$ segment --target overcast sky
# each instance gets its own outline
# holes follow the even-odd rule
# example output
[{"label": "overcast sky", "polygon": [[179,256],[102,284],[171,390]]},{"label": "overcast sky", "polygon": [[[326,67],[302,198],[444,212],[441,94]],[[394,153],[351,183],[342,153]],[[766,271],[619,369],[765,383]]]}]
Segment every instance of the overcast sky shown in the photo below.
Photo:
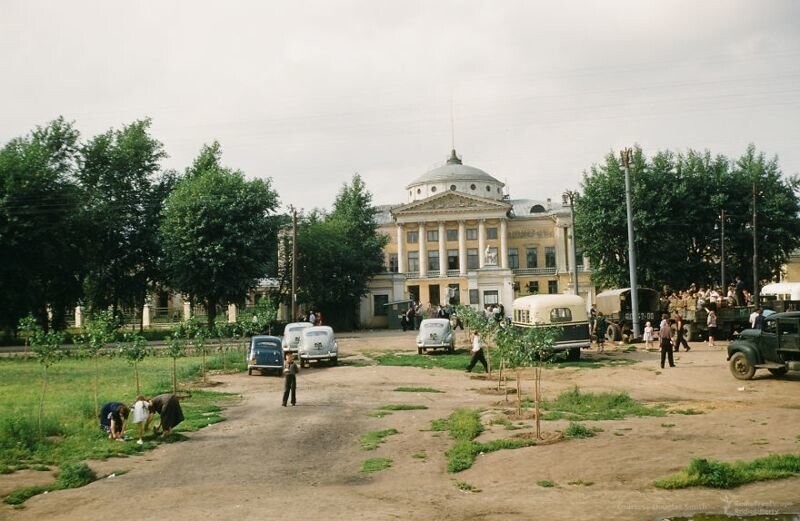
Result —
[{"label": "overcast sky", "polygon": [[60,115],[74,122],[85,138],[143,117],[153,118],[152,132],[170,153],[164,168],[185,169],[205,142],[221,141],[224,163],[252,177],[271,177],[284,206],[329,208],[342,184],[359,172],[379,204],[405,202],[405,184],[447,160],[452,138],[464,163],[482,169],[509,185],[512,198],[557,199],[566,188],[579,189],[583,172],[613,150],[639,143],[649,155],[665,147],[679,152],[692,148],[738,157],[750,142],[771,156],[777,154],[785,174],[800,173],[800,2],[763,0],[677,1],[378,1],[67,1],[1,0],[0,11],[0,144]]}]

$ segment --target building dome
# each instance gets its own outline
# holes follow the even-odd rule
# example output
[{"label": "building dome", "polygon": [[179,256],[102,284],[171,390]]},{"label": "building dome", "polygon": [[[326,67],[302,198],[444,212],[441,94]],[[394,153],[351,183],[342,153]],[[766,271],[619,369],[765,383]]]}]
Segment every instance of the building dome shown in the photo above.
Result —
[{"label": "building dome", "polygon": [[409,193],[409,202],[426,198],[447,191],[455,191],[497,200],[502,199],[504,184],[484,171],[464,164],[453,149],[445,165],[436,168],[427,172],[406,186]]}]

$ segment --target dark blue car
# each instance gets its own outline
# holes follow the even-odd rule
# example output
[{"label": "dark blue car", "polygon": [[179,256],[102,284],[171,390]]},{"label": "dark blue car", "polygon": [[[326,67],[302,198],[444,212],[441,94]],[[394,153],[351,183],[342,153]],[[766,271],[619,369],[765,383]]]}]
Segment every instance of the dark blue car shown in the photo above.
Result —
[{"label": "dark blue car", "polygon": [[271,371],[278,376],[282,376],[284,367],[283,356],[283,352],[280,338],[273,336],[253,336],[248,354],[248,375],[252,375],[254,370],[258,370],[262,374],[268,371]]}]

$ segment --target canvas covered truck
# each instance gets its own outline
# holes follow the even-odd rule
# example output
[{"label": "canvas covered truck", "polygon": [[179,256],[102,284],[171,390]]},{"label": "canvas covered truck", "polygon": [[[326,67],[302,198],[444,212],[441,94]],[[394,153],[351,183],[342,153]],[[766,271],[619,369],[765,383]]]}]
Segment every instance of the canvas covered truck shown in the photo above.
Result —
[{"label": "canvas covered truck", "polygon": [[[597,294],[595,298],[596,310],[604,314],[607,324],[605,336],[608,341],[630,340],[632,336],[633,315],[632,311],[631,288],[618,288],[603,291]],[[637,292],[638,300],[638,320],[641,334],[646,322],[650,321],[652,326],[657,329],[661,316],[661,305],[658,292],[652,289],[640,287]]]}]

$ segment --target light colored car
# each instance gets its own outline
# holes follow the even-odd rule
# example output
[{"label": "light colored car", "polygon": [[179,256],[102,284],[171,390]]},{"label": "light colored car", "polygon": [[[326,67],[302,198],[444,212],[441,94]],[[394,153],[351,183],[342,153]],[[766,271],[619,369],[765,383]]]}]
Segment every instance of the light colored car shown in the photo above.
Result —
[{"label": "light colored car", "polygon": [[337,365],[338,361],[338,347],[333,330],[330,326],[311,326],[303,329],[298,347],[298,355],[300,359],[301,366],[307,366],[312,361],[327,361],[332,365]]},{"label": "light colored car", "polygon": [[263,374],[269,370],[280,377],[283,373],[284,364],[283,359],[283,352],[281,346],[281,341],[278,337],[261,335],[252,337],[247,359],[248,375],[252,375],[254,370]]},{"label": "light colored car", "polygon": [[455,344],[455,332],[452,330],[450,320],[445,318],[433,318],[422,320],[416,340],[418,350],[418,354],[422,354],[428,349],[446,349],[447,352],[453,352]]},{"label": "light colored car", "polygon": [[302,331],[307,328],[313,327],[313,324],[306,322],[293,322],[295,323],[290,323],[285,326],[282,341],[282,347],[284,354],[289,353],[296,353],[298,350],[298,346],[302,335]]}]

